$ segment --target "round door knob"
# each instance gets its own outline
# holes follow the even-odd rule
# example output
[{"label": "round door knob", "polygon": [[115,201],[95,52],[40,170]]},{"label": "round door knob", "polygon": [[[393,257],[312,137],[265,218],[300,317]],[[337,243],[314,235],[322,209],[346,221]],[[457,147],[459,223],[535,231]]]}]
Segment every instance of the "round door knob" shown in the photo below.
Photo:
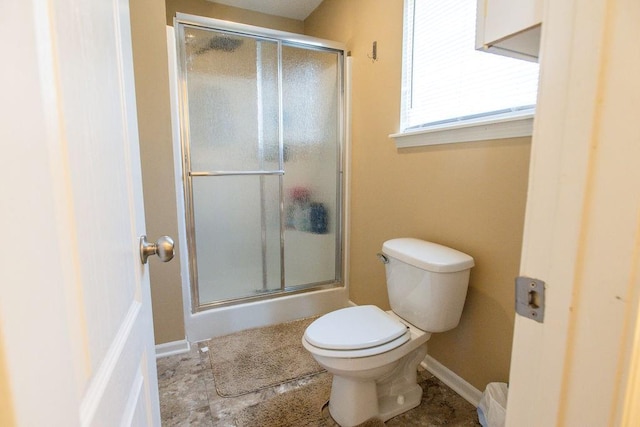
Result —
[{"label": "round door knob", "polygon": [[149,243],[146,238],[146,234],[140,237],[140,255],[142,264],[146,264],[149,257],[155,254],[163,262],[168,262],[174,257],[174,241],[168,236],[162,236],[154,243]]}]

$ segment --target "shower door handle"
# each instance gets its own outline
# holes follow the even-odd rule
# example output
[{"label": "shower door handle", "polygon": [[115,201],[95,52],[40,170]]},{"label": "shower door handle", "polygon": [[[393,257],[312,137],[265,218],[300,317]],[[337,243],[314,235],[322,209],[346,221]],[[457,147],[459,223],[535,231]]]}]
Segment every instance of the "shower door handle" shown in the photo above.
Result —
[{"label": "shower door handle", "polygon": [[174,241],[168,236],[162,236],[154,243],[149,243],[147,240],[146,235],[140,236],[140,257],[142,264],[146,264],[149,257],[155,254],[163,262],[168,262],[174,257]]}]

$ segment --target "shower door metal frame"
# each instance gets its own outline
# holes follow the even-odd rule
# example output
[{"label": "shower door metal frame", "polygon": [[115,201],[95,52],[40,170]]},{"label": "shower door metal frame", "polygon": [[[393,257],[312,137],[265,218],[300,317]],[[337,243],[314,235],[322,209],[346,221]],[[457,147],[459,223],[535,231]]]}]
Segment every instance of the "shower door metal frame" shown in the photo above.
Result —
[{"label": "shower door metal frame", "polygon": [[[270,298],[279,295],[286,295],[344,286],[343,277],[344,270],[343,253],[344,205],[344,154],[346,137],[345,132],[345,68],[346,54],[344,46],[340,43],[297,34],[188,14],[177,13],[174,22],[175,38],[178,63],[178,81],[182,177],[184,192],[191,295],[191,312],[195,313],[213,308]],[[337,166],[335,266],[335,280],[289,287],[285,287],[285,223],[283,185],[284,167],[284,137],[282,81],[282,46],[289,46],[313,50],[332,52],[338,54],[338,121]],[[191,172],[189,119],[186,78],[186,53],[182,43],[185,26],[210,30],[277,43],[278,47],[278,120],[279,170],[262,171],[213,171]],[[199,296],[194,211],[192,192],[192,178],[206,176],[260,176],[262,181],[264,176],[280,176],[279,183],[280,249],[281,285],[279,289],[266,290],[260,294],[234,298],[227,300],[201,303]],[[261,215],[264,216],[264,202],[261,200]],[[263,277],[266,273],[264,266],[264,242],[263,245]],[[266,228],[262,227],[263,241]]]}]

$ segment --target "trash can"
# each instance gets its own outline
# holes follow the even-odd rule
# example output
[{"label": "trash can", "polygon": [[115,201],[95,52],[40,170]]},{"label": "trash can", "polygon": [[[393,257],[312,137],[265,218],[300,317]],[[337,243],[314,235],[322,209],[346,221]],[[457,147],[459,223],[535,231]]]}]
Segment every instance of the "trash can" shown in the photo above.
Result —
[{"label": "trash can", "polygon": [[508,387],[506,383],[489,383],[484,391],[477,410],[480,424],[484,427],[504,427],[507,403]]}]

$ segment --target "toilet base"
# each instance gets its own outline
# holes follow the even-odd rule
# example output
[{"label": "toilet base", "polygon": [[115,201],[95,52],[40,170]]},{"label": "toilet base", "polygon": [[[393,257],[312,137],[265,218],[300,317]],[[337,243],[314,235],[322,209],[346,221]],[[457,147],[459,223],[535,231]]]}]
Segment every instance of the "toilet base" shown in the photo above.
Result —
[{"label": "toilet base", "polygon": [[376,380],[334,375],[329,404],[329,411],[333,419],[342,427],[348,427],[355,426],[373,418],[378,418],[383,422],[420,405],[423,390],[417,383],[417,365],[426,357],[427,349],[426,343],[399,360],[390,373]]},{"label": "toilet base", "polygon": [[[384,421],[396,416],[416,407],[421,403],[421,399],[423,392],[422,388],[416,384],[414,386],[398,394],[398,396],[387,396],[379,401],[379,413],[378,418]],[[401,396],[402,403],[398,402]]]}]

